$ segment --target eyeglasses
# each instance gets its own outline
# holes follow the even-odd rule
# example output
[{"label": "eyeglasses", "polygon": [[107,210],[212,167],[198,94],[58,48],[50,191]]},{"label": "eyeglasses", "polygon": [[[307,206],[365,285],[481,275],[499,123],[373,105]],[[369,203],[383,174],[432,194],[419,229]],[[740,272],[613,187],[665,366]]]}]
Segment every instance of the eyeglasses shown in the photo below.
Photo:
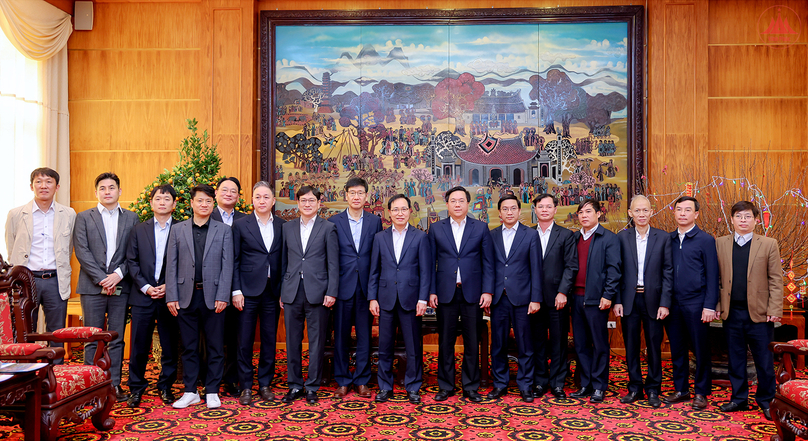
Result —
[{"label": "eyeglasses", "polygon": [[225,194],[237,194],[240,192],[236,189],[226,189],[222,188],[218,190],[218,191]]},{"label": "eyeglasses", "polygon": [[303,205],[312,205],[317,203],[319,201],[316,199],[299,199],[300,204]]},{"label": "eyeglasses", "polygon": [[394,214],[405,213],[409,212],[410,209],[408,208],[394,208],[389,211]]},{"label": "eyeglasses", "polygon": [[734,219],[741,220],[750,220],[754,219],[754,216],[752,215],[747,215],[737,214],[733,216]]},{"label": "eyeglasses", "polygon": [[352,191],[348,192],[348,194],[349,197],[358,197],[356,196],[362,197],[366,195],[366,192],[362,191]]},{"label": "eyeglasses", "polygon": [[507,213],[508,212],[516,212],[520,210],[520,208],[518,207],[504,207],[500,210]]}]

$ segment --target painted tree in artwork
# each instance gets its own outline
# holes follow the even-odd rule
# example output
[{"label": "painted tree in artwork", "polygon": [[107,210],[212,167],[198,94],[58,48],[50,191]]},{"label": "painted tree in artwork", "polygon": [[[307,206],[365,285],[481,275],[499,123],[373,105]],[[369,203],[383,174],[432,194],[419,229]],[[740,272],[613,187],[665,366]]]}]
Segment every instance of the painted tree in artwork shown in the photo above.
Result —
[{"label": "painted tree in artwork", "polygon": [[450,78],[446,78],[436,85],[432,102],[432,112],[436,119],[440,120],[450,117],[455,118],[456,124],[462,124],[462,118],[463,114],[474,109],[474,103],[485,93],[485,85],[476,81],[473,75],[469,73],[463,73],[456,79]]},{"label": "painted tree in artwork", "polygon": [[382,123],[386,118],[379,99],[367,92],[363,92],[362,94],[352,99],[348,105],[344,106],[340,113],[340,117],[339,122],[342,127],[353,127],[361,130],[363,128],[368,126]]},{"label": "painted tree in artwork", "polygon": [[302,133],[297,133],[291,138],[284,132],[280,132],[276,135],[275,146],[276,150],[282,154],[282,160],[286,163],[292,163],[297,167],[302,167],[305,163],[322,161],[323,157],[320,149],[322,142],[319,138],[315,137],[308,138]]},{"label": "painted tree in artwork", "polygon": [[314,87],[307,90],[302,96],[303,101],[310,103],[314,109],[314,113],[317,113],[320,104],[325,97],[323,90],[319,87]]}]

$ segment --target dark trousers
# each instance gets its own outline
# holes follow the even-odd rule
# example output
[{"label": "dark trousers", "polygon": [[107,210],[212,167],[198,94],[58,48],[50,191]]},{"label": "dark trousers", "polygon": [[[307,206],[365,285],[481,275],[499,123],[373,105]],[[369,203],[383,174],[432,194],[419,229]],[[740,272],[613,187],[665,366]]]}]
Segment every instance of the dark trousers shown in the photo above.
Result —
[{"label": "dark trousers", "polygon": [[[34,279],[37,292],[38,308],[41,306],[46,320],[46,329],[48,333],[65,327],[67,312],[67,300],[62,300],[59,291],[58,278],[56,276],[46,279],[36,277]],[[63,343],[50,342],[48,346],[55,347],[64,347]],[[36,330],[39,313],[35,311],[34,318],[34,329]],[[63,364],[63,358],[55,359],[53,364]]]},{"label": "dark trousers", "polygon": [[[321,304],[310,304],[306,298],[303,279],[301,280],[294,301],[284,305],[284,313],[286,332],[287,354],[287,382],[290,389],[301,389],[305,386],[307,391],[315,391],[319,389],[322,377],[324,348],[327,332],[329,309]],[[309,346],[309,353],[308,376],[304,383],[302,375],[302,344],[304,327],[306,323]]]},{"label": "dark trousers", "polygon": [[572,322],[575,350],[576,350],[580,372],[581,387],[592,387],[597,390],[607,391],[608,386],[610,349],[607,324],[610,310],[600,310],[598,305],[584,305],[584,296],[572,295]]},{"label": "dark trousers", "polygon": [[689,392],[689,364],[690,360],[689,351],[693,350],[696,360],[696,369],[694,381],[695,394],[709,395],[711,390],[711,354],[708,337],[709,323],[702,323],[701,318],[703,309],[701,305],[680,305],[674,302],[670,310],[670,314],[665,323],[670,343],[672,363],[673,367],[672,371],[675,390],[684,393]]},{"label": "dark trousers", "polygon": [[239,329],[240,325],[239,323],[240,311],[230,303],[223,312],[225,325],[224,342],[224,371],[222,381],[227,384],[234,384],[240,381],[238,357],[240,350],[238,340],[238,331],[233,331]]},{"label": "dark trousers", "polygon": [[563,388],[568,371],[567,362],[567,355],[569,328],[569,307],[566,306],[560,310],[556,310],[554,305],[545,303],[539,311],[531,317],[531,321],[533,329],[533,335],[535,362],[533,384],[544,387],[557,388]]},{"label": "dark trousers", "polygon": [[755,323],[751,319],[747,308],[741,308],[731,307],[728,318],[723,322],[728,348],[728,372],[732,388],[731,401],[739,404],[748,402],[749,389],[747,371],[747,345],[751,351],[755,365],[758,381],[756,396],[756,401],[761,408],[769,408],[770,401],[775,397],[776,388],[773,355],[768,346],[774,337],[774,323],[770,322]]},{"label": "dark trousers", "polygon": [[[360,284],[358,283],[353,297],[345,300],[337,299],[334,308],[334,363],[335,379],[338,386],[361,385],[367,385],[371,375],[370,350],[373,317],[369,310],[369,303],[361,290]],[[351,333],[352,326],[355,326],[356,334],[356,344],[355,371],[352,376],[349,368]]]},{"label": "dark trousers", "polygon": [[394,386],[393,365],[393,355],[396,339],[397,327],[401,329],[405,347],[407,360],[404,382],[405,391],[418,393],[423,381],[423,348],[421,334],[421,317],[416,317],[416,310],[405,311],[397,300],[395,307],[388,311],[380,308],[379,325],[379,342],[378,381],[380,390],[393,390]]},{"label": "dark trousers", "polygon": [[159,336],[161,348],[161,370],[156,386],[158,390],[170,390],[177,377],[179,330],[177,318],[172,315],[166,305],[164,299],[152,302],[147,306],[131,305],[131,350],[129,364],[129,376],[128,385],[132,393],[143,393],[148,386],[148,381],[145,376],[149,355],[151,351],[154,330],[156,325]]},{"label": "dark trousers", "polygon": [[[107,345],[111,363],[111,377],[113,386],[119,386],[121,382],[126,317],[128,309],[128,293],[119,295],[108,295],[100,294],[81,294],[80,299],[84,321],[84,326],[94,327],[117,332],[119,336]],[[84,362],[88,365],[93,364],[97,346],[97,342],[89,342],[84,344]]]},{"label": "dark trousers", "polygon": [[253,380],[253,364],[252,360],[255,337],[256,324],[260,321],[260,346],[257,378],[259,387],[269,387],[274,377],[275,372],[277,331],[280,314],[279,298],[273,289],[273,285],[269,280],[263,293],[258,296],[244,296],[244,308],[237,314],[238,344],[238,378],[240,390],[248,390],[252,388]]},{"label": "dark trousers", "polygon": [[528,305],[514,306],[504,293],[498,303],[491,307],[491,366],[495,387],[507,388],[509,381],[508,340],[511,327],[513,327],[518,356],[518,367],[516,381],[519,389],[523,391],[529,389],[533,382],[535,361],[533,344],[531,340],[531,321],[528,312]]},{"label": "dark trousers", "polygon": [[462,287],[457,287],[453,299],[448,303],[440,303],[437,309],[437,321],[439,333],[439,347],[437,377],[440,389],[449,390],[454,390],[456,373],[454,345],[457,339],[458,322],[460,321],[461,331],[463,339],[464,351],[461,373],[462,389],[468,391],[476,391],[480,385],[481,375],[479,351],[479,334],[482,323],[482,310],[478,304],[466,302],[462,292]]},{"label": "dark trousers", "polygon": [[200,331],[204,331],[205,347],[207,354],[207,372],[205,380],[205,393],[218,393],[223,373],[224,365],[223,336],[225,331],[224,326],[224,313],[217,313],[207,307],[202,290],[195,290],[190,304],[187,309],[180,309],[177,315],[183,349],[182,356],[184,375],[184,391],[189,393],[196,392],[196,385],[199,373],[200,357],[198,345]]},{"label": "dark trousers", "polygon": [[641,345],[641,329],[644,330],[646,346],[648,370],[644,388],[646,392],[660,393],[662,377],[661,360],[661,346],[663,338],[663,322],[656,319],[656,314],[650,317],[647,311],[644,293],[637,292],[631,314],[624,316],[621,320],[624,342],[626,350],[626,363],[629,376],[628,391],[633,392],[639,392],[643,390],[643,382],[640,357]]}]

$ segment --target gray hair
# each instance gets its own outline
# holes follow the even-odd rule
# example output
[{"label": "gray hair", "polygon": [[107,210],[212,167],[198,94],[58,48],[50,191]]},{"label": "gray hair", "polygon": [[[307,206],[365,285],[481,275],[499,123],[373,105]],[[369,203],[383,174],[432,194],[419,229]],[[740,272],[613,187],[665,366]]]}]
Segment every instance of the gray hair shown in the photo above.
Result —
[{"label": "gray hair", "polygon": [[274,191],[270,185],[267,181],[259,181],[254,184],[253,188],[253,192],[259,188],[264,187],[270,190],[271,193],[274,198]]},{"label": "gray hair", "polygon": [[644,195],[640,194],[635,194],[632,198],[630,202],[629,207],[630,208],[634,206],[634,202],[641,199],[646,201],[648,203],[649,207],[652,207],[651,201]]}]

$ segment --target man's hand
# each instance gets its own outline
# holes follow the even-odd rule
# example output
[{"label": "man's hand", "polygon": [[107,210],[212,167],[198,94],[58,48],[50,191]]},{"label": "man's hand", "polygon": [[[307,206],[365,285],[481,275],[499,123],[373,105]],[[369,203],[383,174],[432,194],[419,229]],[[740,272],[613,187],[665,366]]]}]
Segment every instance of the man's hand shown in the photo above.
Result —
[{"label": "man's hand", "polygon": [[333,306],[335,304],[336,298],[334,297],[329,296],[325,296],[324,299],[323,304],[324,306],[329,308]]},{"label": "man's hand", "polygon": [[558,293],[555,299],[555,306],[557,310],[560,310],[564,308],[567,302],[567,298],[565,294],[559,293]]},{"label": "man's hand", "polygon": [[623,305],[621,304],[615,304],[613,308],[614,313],[616,317],[623,317]]},{"label": "man's hand", "polygon": [[492,299],[492,295],[489,293],[483,293],[481,296],[479,304],[480,306],[486,313],[490,314],[490,307]]},{"label": "man's hand", "polygon": [[541,303],[539,302],[530,302],[529,304],[528,311],[528,315],[533,314],[539,311],[540,309]]},{"label": "man's hand", "polygon": [[215,301],[215,313],[221,313],[226,308],[228,303],[223,301]]},{"label": "man's hand", "polygon": [[117,273],[113,272],[113,273],[107,275],[107,277],[102,280],[99,285],[106,290],[108,295],[114,293],[116,285],[121,281],[121,277],[119,277]]},{"label": "man's hand", "polygon": [[178,316],[179,304],[178,300],[173,302],[167,302],[167,306],[170,312],[173,316]]},{"label": "man's hand", "polygon": [[151,287],[147,290],[146,294],[150,296],[152,299],[156,299],[163,298],[165,295],[165,286],[164,284],[157,287]]},{"label": "man's hand", "polygon": [[423,316],[425,313],[428,305],[426,303],[418,302],[416,308],[416,316]]},{"label": "man's hand", "polygon": [[231,300],[233,305],[237,310],[242,311],[244,306],[244,295],[241,294],[233,296]]},{"label": "man's hand", "polygon": [[669,308],[661,306],[660,306],[658,310],[657,316],[657,320],[662,320],[666,318],[669,314]]},{"label": "man's hand", "polygon": [[379,305],[377,300],[370,300],[369,303],[369,309],[372,315],[376,317],[378,317],[380,313]]},{"label": "man's hand", "polygon": [[701,319],[703,323],[707,323],[711,322],[717,318],[715,312],[707,309],[703,309]]},{"label": "man's hand", "polygon": [[284,309],[284,305],[282,300],[279,300],[280,309],[282,310]]},{"label": "man's hand", "polygon": [[767,316],[767,322],[779,322],[781,321],[781,317],[775,316]]},{"label": "man's hand", "polygon": [[430,298],[429,301],[428,306],[432,308],[437,308],[438,306],[438,296],[435,294],[430,294]]},{"label": "man's hand", "polygon": [[612,301],[604,298],[601,298],[599,306],[600,311],[601,310],[607,310],[611,307]]}]

